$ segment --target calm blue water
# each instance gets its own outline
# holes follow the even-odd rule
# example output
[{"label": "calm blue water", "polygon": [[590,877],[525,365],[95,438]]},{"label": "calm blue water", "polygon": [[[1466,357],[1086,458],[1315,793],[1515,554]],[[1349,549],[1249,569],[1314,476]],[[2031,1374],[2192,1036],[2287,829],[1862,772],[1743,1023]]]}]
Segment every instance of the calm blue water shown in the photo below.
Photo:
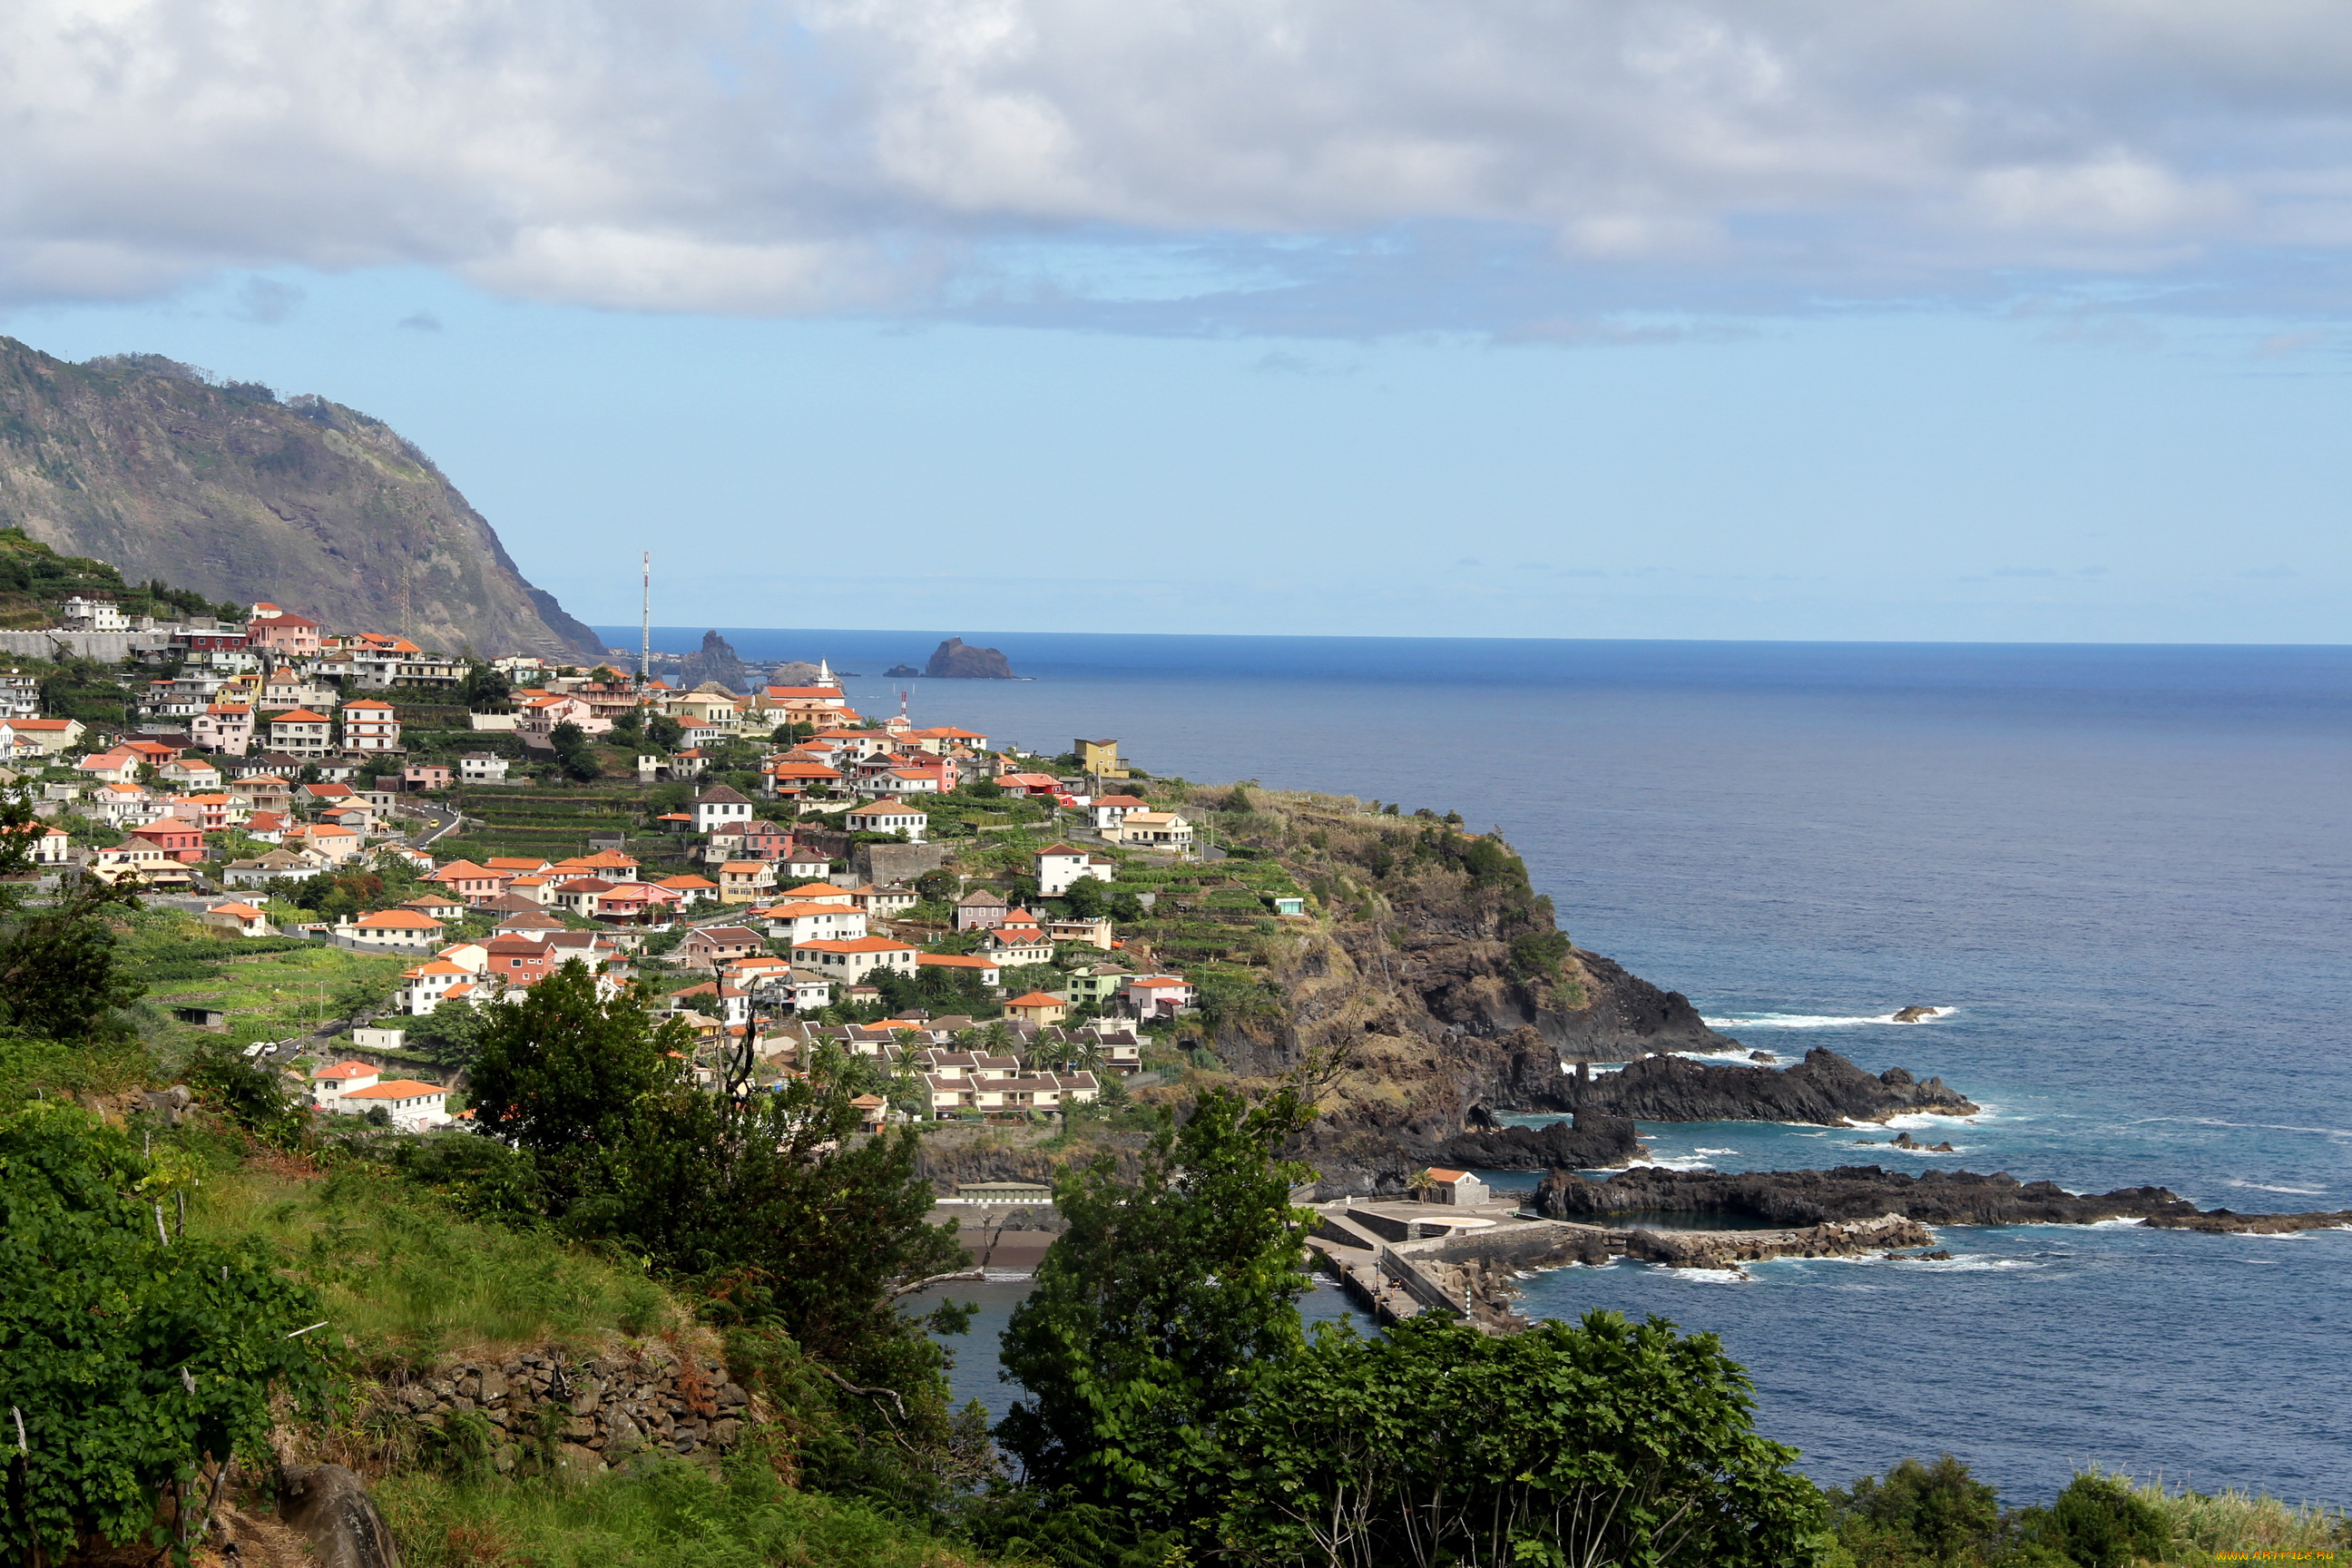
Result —
[{"label": "calm blue water", "polygon": [[[1501,826],[1579,941],[1691,997],[1749,1045],[1791,1054],[1824,1043],[1867,1067],[1940,1074],[1990,1109],[1945,1157],[1851,1146],[1863,1133],[1747,1124],[1647,1128],[1660,1160],[1736,1170],[1849,1163],[2000,1169],[2086,1191],[2147,1183],[2237,1209],[2352,1208],[2352,648],[1551,643],[964,634],[1004,649],[1029,682],[910,682],[914,714],[1058,752],[1076,736],[1116,735],[1151,771],[1352,792]],[[1842,1481],[1906,1454],[1958,1453],[2017,1500],[2046,1495],[2089,1460],[2200,1485],[2255,1485],[2294,1498],[2352,1500],[2352,1233],[2265,1238],[2187,1237],[2117,1226],[1948,1230],[1952,1265],[1777,1262],[1740,1282],[1630,1265],[1550,1272],[1529,1285],[1529,1310],[1568,1317],[1601,1306],[1717,1332],[1757,1378],[1761,1428],[1801,1447],[1816,1478]],[[896,708],[889,662],[921,663],[942,633],[728,632],[747,657],[832,657],[869,710]],[[1913,1028],[1862,1021],[1914,1002],[1958,1010]],[[961,1374],[999,1398],[984,1365]],[[702,628],[660,635],[684,652]]]}]

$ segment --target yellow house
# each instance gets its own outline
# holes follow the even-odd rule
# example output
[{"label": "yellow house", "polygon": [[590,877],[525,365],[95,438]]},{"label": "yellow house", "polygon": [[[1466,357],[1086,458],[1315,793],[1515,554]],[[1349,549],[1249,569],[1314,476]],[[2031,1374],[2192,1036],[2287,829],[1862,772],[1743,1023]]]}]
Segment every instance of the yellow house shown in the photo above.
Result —
[{"label": "yellow house", "polygon": [[1061,996],[1042,992],[1032,992],[1011,999],[1004,1004],[1006,1011],[1015,1016],[1042,1026],[1061,1023],[1067,1016],[1068,1005]]},{"label": "yellow house", "polygon": [[1087,740],[1082,738],[1074,741],[1073,749],[1079,757],[1082,770],[1087,773],[1105,778],[1127,778],[1129,774],[1126,764],[1118,754],[1118,742],[1116,739]]}]

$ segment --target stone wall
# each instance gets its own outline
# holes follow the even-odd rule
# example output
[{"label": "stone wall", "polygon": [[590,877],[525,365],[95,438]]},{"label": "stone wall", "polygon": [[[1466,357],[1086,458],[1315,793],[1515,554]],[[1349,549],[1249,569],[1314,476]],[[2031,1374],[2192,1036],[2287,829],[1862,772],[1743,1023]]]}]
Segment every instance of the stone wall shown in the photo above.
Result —
[{"label": "stone wall", "polygon": [[436,1429],[457,1412],[479,1412],[501,1437],[499,1468],[510,1468],[520,1444],[539,1437],[550,1420],[559,1420],[562,1460],[570,1468],[593,1470],[617,1465],[634,1454],[656,1448],[681,1455],[725,1452],[737,1441],[748,1416],[749,1399],[715,1358],[680,1352],[662,1342],[646,1342],[626,1349],[582,1357],[552,1345],[497,1359],[450,1360],[385,1391],[385,1402]]}]

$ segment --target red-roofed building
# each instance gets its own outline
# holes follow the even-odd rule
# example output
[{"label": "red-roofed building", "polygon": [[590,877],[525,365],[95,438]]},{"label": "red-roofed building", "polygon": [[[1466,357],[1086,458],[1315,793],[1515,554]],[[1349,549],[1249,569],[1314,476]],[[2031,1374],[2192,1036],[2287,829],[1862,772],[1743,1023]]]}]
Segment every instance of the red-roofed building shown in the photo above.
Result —
[{"label": "red-roofed building", "polygon": [[323,757],[334,752],[331,717],[299,707],[273,715],[268,722],[268,743],[272,751],[294,757]]},{"label": "red-roofed building", "polygon": [[918,958],[918,967],[948,969],[967,972],[976,975],[982,985],[994,989],[1001,982],[1001,968],[992,958],[978,955],[920,953]]},{"label": "red-roofed building", "polygon": [[407,1131],[418,1131],[445,1124],[451,1120],[446,1110],[446,1090],[442,1087],[411,1079],[387,1080],[341,1094],[333,1109],[349,1113],[362,1113],[377,1109],[387,1110],[394,1127]]},{"label": "red-roofed building", "polygon": [[256,605],[247,631],[247,646],[292,657],[314,657],[321,651],[320,627],[317,622],[267,603]]},{"label": "red-roofed building", "polygon": [[1004,1005],[1009,1014],[1033,1023],[1045,1025],[1059,1023],[1067,1016],[1068,1005],[1062,997],[1043,992],[1031,992],[1008,1000]]},{"label": "red-roofed building", "polygon": [[496,935],[483,945],[488,959],[484,976],[512,987],[528,988],[550,973],[552,955],[545,944],[522,935]]},{"label": "red-roofed building", "polygon": [[205,857],[203,831],[194,825],[174,816],[162,819],[131,830],[130,837],[152,846],[173,859],[185,864],[200,863]]},{"label": "red-roofed building", "polygon": [[478,906],[488,903],[500,895],[509,879],[495,871],[468,860],[460,859],[441,867],[419,879],[440,886],[461,898],[468,904]]},{"label": "red-roofed building", "polygon": [[420,911],[402,907],[362,915],[335,929],[335,935],[346,945],[389,951],[428,951],[439,942],[446,929],[441,921]]},{"label": "red-roofed building", "polygon": [[394,705],[380,700],[362,698],[344,703],[340,710],[345,750],[356,752],[389,752],[400,749],[400,726]]},{"label": "red-roofed building", "polygon": [[917,972],[919,954],[912,943],[892,937],[870,936],[845,940],[824,940],[794,943],[792,950],[793,963],[847,983],[855,983],[877,968],[889,968],[909,976]]}]

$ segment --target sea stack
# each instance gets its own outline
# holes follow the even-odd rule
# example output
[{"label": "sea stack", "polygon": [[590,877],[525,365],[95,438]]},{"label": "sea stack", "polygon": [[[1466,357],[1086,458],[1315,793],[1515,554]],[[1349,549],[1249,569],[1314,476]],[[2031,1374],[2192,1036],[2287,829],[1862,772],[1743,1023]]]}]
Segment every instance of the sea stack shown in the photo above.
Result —
[{"label": "sea stack", "polygon": [[1006,657],[997,648],[969,647],[960,637],[944,640],[931,655],[925,674],[930,678],[979,679],[1008,679],[1014,678]]}]

